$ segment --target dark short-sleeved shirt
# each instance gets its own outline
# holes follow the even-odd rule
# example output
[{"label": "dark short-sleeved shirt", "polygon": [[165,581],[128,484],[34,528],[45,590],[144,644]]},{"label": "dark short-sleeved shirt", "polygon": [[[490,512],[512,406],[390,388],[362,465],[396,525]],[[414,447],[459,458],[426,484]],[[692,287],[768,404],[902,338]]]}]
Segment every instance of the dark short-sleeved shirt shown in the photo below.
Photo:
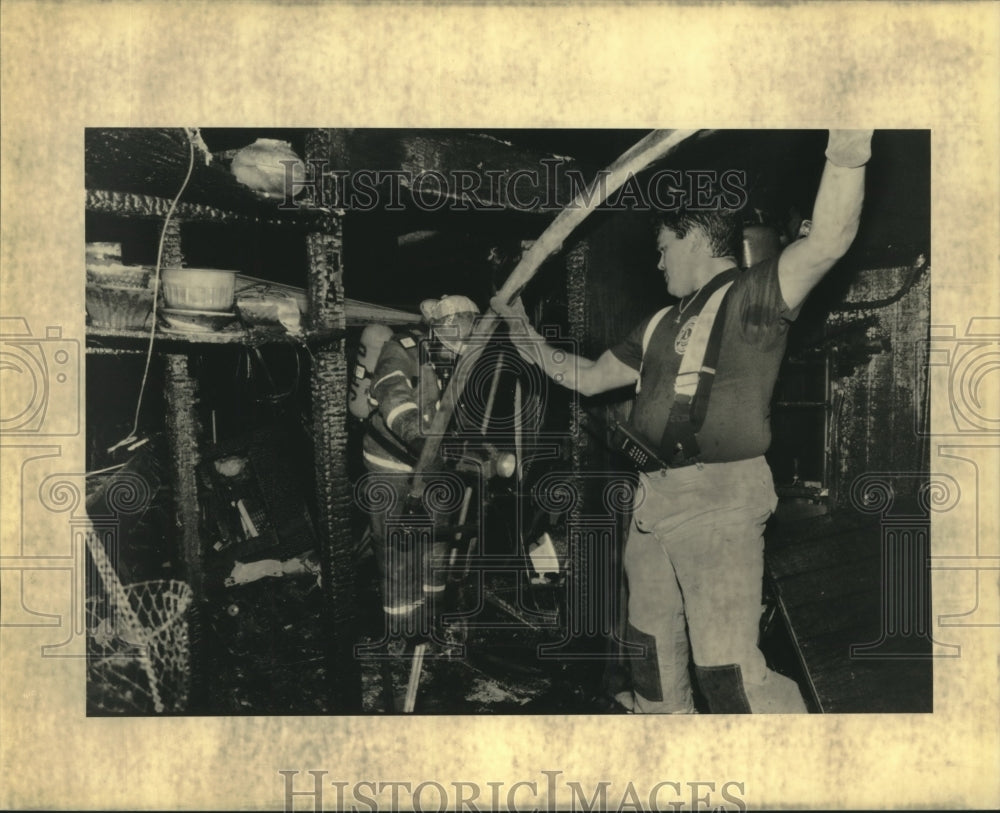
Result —
[{"label": "dark short-sleeved shirt", "polygon": [[[770,445],[770,401],[786,345],[788,329],[799,311],[788,308],[781,295],[777,274],[777,258],[768,259],[742,272],[730,271],[736,278],[727,296],[720,353],[704,422],[697,436],[703,462],[722,462],[747,459],[762,455]],[[641,372],[641,385],[629,424],[659,450],[664,459],[670,459],[673,451],[665,447],[664,432],[674,400],[674,382],[688,338],[707,297],[696,297],[682,314],[676,304],[653,330],[643,363],[642,339],[652,316],[642,321],[628,337],[610,350],[620,361]]]}]

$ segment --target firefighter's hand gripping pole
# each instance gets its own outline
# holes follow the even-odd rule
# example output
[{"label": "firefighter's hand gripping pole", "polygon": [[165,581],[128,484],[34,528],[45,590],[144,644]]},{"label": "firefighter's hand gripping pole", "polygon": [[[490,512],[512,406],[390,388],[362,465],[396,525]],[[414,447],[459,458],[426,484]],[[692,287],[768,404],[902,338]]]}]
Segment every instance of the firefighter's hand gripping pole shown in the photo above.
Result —
[{"label": "firefighter's hand gripping pole", "polygon": [[[634,145],[609,166],[588,190],[579,194],[553,221],[523,256],[498,293],[512,303],[517,298],[545,261],[561,250],[564,241],[589,214],[596,209],[631,176],[638,173],[676,149],[679,144],[699,131],[695,130],[654,130]],[[497,319],[482,319],[477,322],[466,344],[466,348],[442,397],[440,406],[414,470],[410,494],[411,498],[418,499],[422,496],[424,485],[423,473],[437,456],[441,441],[476,360],[483,350],[497,323]]]}]

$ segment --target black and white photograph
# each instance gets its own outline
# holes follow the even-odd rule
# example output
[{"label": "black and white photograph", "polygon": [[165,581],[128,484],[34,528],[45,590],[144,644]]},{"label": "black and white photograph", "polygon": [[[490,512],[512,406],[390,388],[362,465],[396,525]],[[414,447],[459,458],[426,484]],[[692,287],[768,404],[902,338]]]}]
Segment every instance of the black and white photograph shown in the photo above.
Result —
[{"label": "black and white photograph", "polygon": [[307,714],[883,713],[932,711],[927,450],[927,340],[930,315],[930,135],[929,131],[286,130],[89,129],[86,133],[87,511],[104,536],[87,539],[94,565],[87,587],[88,713]]},{"label": "black and white photograph", "polygon": [[999,642],[1000,222],[1000,4],[985,2],[774,3],[386,1],[3,0],[0,20],[0,809],[217,810],[519,810],[992,809],[1000,807]]}]

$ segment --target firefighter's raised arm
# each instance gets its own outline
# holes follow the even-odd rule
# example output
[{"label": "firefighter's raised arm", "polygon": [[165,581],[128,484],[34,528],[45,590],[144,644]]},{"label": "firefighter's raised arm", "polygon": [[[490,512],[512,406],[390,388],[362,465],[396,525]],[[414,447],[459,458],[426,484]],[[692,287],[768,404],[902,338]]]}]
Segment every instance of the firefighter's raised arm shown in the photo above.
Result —
[{"label": "firefighter's raised arm", "polygon": [[812,226],[808,236],[787,247],[779,259],[778,276],[782,295],[790,310],[798,307],[827,271],[847,252],[858,230],[864,194],[865,166],[871,154],[872,130],[831,130],[826,153],[827,158],[813,210]]}]

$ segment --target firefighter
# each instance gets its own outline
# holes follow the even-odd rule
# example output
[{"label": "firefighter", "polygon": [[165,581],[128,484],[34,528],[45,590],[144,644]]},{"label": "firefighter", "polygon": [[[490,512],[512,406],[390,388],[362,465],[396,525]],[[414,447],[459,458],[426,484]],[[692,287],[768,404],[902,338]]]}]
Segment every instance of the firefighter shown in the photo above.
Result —
[{"label": "firefighter", "polygon": [[736,263],[741,224],[738,213],[719,210],[670,209],[659,214],[657,246],[667,291],[680,300],[676,306],[644,319],[629,336],[593,361],[543,347],[541,337],[530,328],[523,306],[495,296],[492,308],[507,320],[519,351],[561,384],[589,396],[636,383],[637,396],[630,423],[641,485],[623,559],[629,586],[628,640],[643,647],[643,656],[632,660],[633,691],[617,698],[635,712],[688,713],[695,711],[688,659],[712,713],[805,713],[806,705],[795,682],[769,669],[758,643],[765,524],[778,503],[765,454],[771,440],[770,401],[791,325],[810,292],[849,248],[859,228],[872,130],[831,130],[809,235],[742,271]]},{"label": "firefighter", "polygon": [[[415,543],[416,535],[407,534],[400,520],[412,508],[407,501],[415,464],[440,404],[440,399],[480,310],[466,296],[452,295],[423,301],[420,308],[430,332],[413,329],[395,333],[383,346],[371,380],[370,396],[375,406],[363,442],[363,458],[370,474],[368,482],[390,497],[388,501],[369,500],[384,510],[370,510],[373,545],[380,572],[382,602],[391,633],[416,634],[425,628],[418,621],[433,614],[434,603],[446,589],[446,572],[438,564],[446,554],[446,545],[435,532],[429,550]],[[442,518],[434,516],[435,527],[440,528]]]}]

